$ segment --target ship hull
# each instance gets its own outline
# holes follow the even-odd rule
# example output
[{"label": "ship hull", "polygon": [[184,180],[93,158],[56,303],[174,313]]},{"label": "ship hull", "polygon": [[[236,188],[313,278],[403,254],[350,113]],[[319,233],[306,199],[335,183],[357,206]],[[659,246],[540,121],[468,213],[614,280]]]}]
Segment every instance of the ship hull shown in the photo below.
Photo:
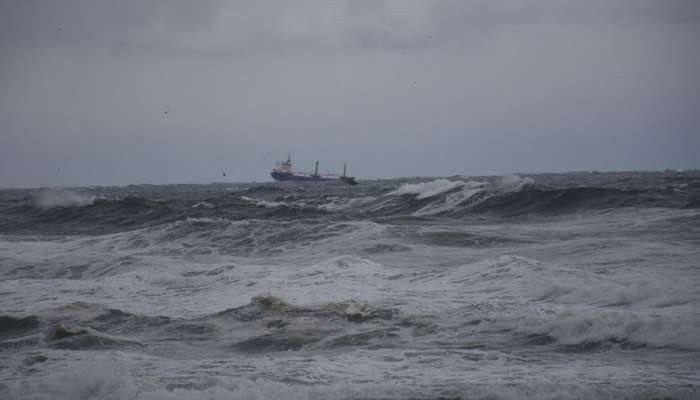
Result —
[{"label": "ship hull", "polygon": [[320,176],[306,175],[298,175],[291,173],[289,173],[274,171],[270,173],[272,177],[275,181],[288,181],[305,182],[328,181],[337,180],[337,178],[329,178]]}]

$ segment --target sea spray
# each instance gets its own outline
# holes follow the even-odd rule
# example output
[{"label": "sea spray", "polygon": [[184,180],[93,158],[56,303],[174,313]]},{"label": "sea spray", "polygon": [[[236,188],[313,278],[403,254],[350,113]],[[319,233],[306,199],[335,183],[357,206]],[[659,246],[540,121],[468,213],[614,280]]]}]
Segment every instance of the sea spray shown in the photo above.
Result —
[{"label": "sea spray", "polygon": [[80,207],[93,204],[98,197],[92,194],[61,188],[46,188],[40,190],[35,196],[35,205],[44,210],[59,207]]}]

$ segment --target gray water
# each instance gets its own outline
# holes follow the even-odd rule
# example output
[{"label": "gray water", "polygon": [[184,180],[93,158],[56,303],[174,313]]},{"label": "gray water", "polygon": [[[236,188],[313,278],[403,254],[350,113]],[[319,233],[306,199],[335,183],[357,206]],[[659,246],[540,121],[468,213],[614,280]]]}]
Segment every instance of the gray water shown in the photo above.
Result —
[{"label": "gray water", "polygon": [[589,173],[361,181],[359,185],[270,183],[69,188],[0,191],[0,398],[7,399],[308,399],[499,399],[700,398],[700,171],[667,171],[663,172]]}]

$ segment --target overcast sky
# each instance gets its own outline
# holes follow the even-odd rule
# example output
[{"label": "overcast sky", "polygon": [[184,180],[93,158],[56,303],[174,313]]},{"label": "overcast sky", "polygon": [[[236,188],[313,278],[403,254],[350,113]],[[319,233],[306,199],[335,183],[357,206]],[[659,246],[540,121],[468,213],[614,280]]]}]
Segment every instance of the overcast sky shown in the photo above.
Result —
[{"label": "overcast sky", "polygon": [[683,168],[700,168],[700,0],[502,0],[290,1],[0,0],[0,187],[271,180],[269,173],[275,161],[291,153],[297,170],[311,170],[317,158],[323,171],[340,171],[346,159],[352,174],[362,178],[496,174],[506,173]]}]

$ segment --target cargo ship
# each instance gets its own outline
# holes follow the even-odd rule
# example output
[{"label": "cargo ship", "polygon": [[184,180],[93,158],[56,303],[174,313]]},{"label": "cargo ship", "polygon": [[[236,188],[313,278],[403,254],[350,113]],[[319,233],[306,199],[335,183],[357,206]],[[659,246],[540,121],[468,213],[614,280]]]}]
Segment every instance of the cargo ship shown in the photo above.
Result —
[{"label": "cargo ship", "polygon": [[318,161],[316,161],[314,173],[296,172],[292,170],[292,165],[291,156],[289,155],[286,161],[277,162],[271,173],[272,178],[276,181],[316,182],[330,181],[339,180],[351,185],[356,185],[355,177],[346,176],[347,167],[347,163],[344,163],[343,175],[327,174],[319,174],[318,169]]}]

